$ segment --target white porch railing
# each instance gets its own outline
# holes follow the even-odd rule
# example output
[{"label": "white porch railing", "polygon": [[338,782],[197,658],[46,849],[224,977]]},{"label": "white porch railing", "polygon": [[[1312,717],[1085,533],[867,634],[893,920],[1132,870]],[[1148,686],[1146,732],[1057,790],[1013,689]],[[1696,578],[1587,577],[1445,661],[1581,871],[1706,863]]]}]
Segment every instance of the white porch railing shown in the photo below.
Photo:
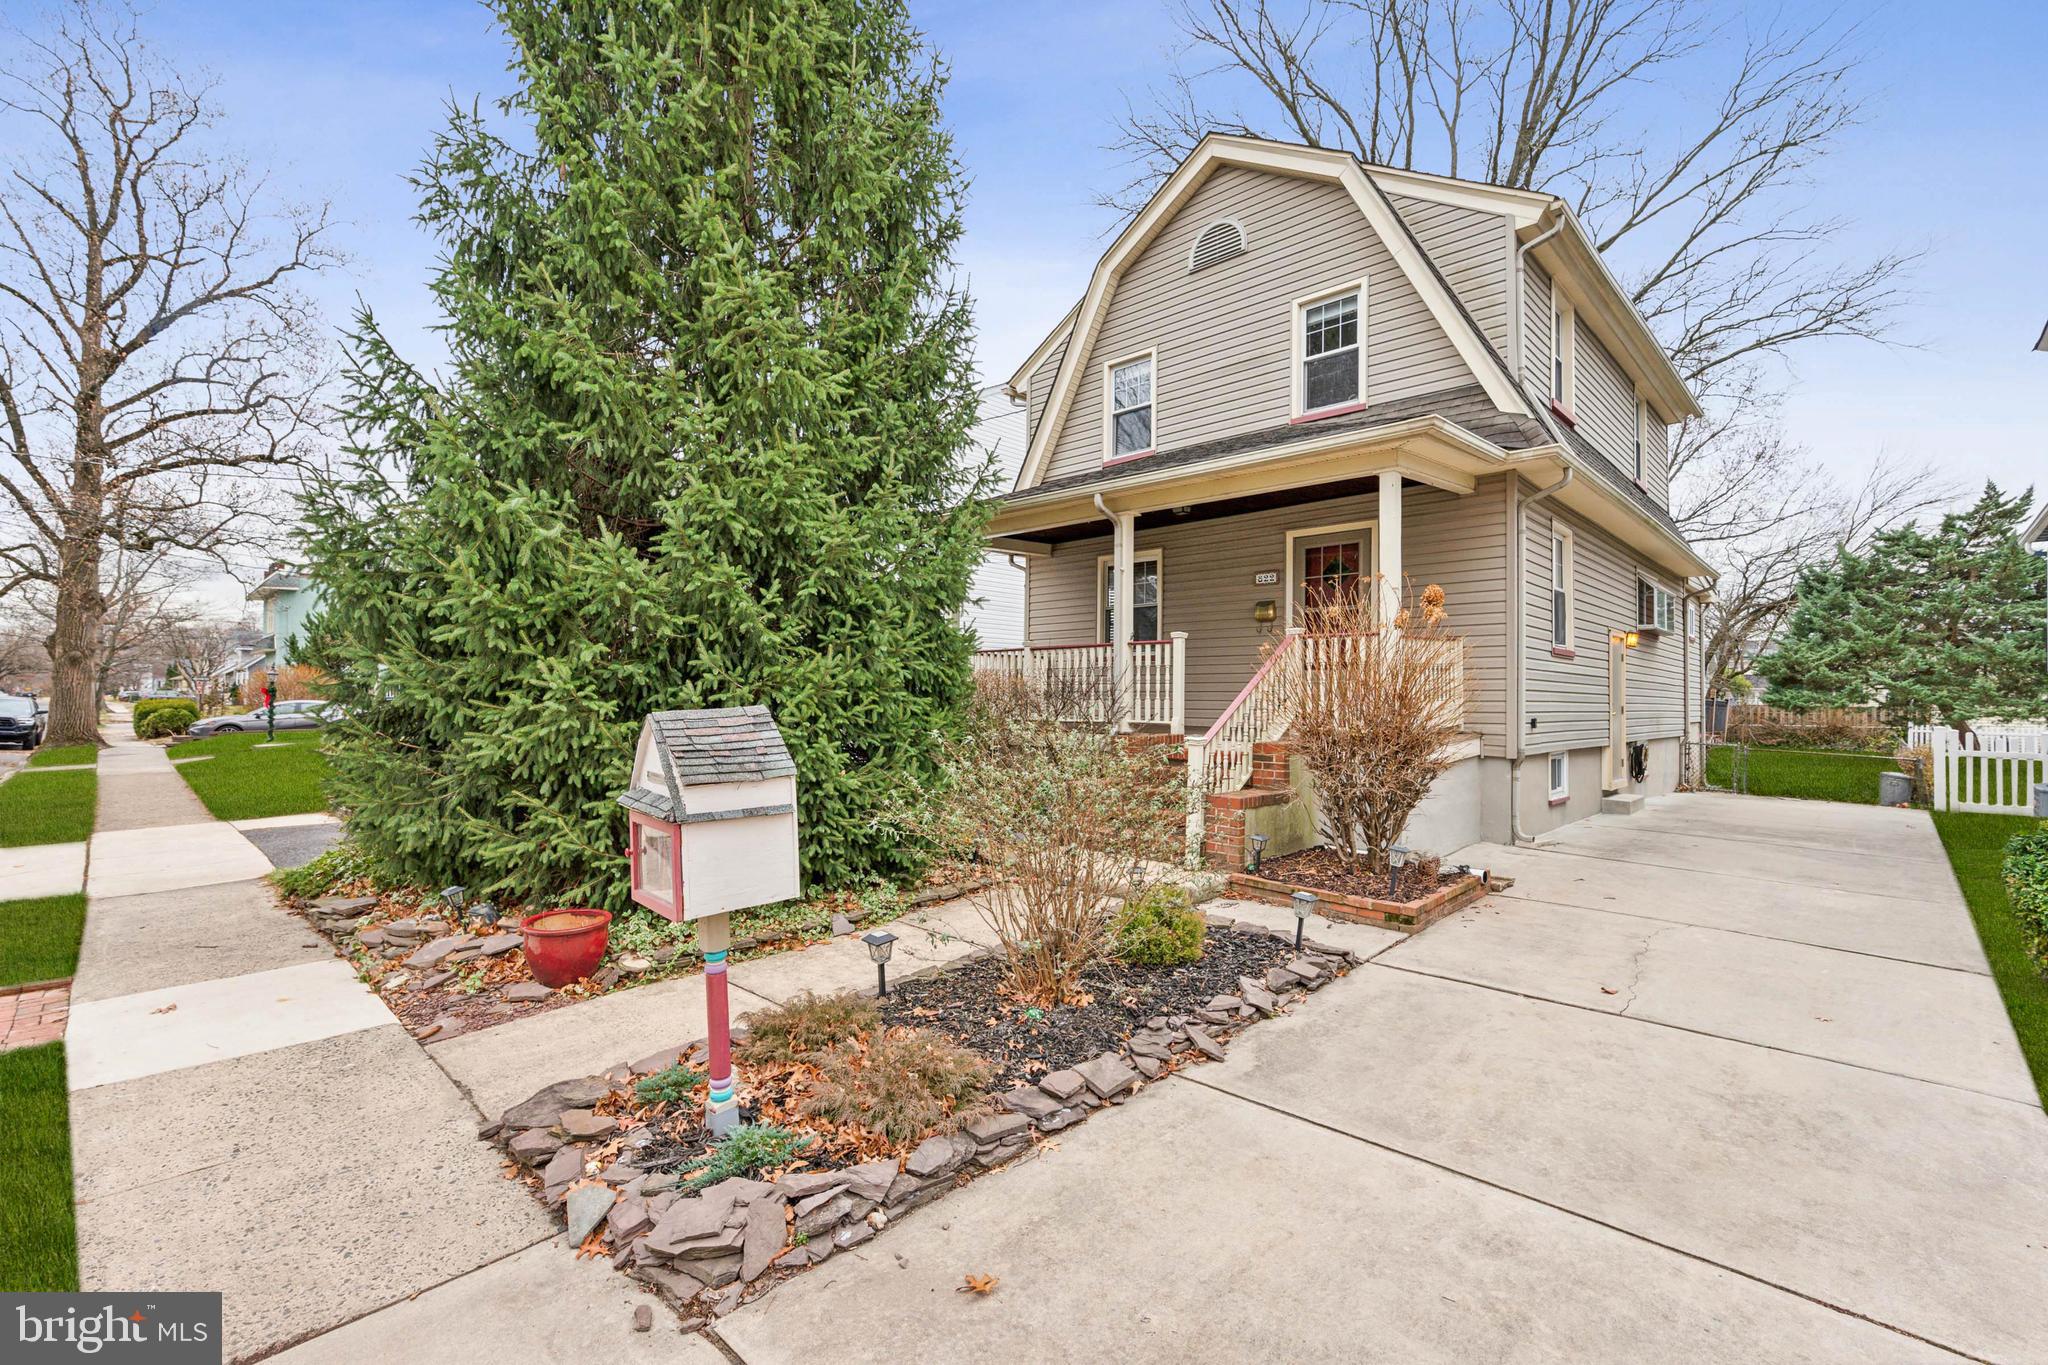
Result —
[{"label": "white porch railing", "polygon": [[1935,810],[2021,815],[2031,814],[2033,785],[2048,781],[2048,745],[2037,744],[2026,750],[1965,749],[1958,744],[1955,732],[1944,728],[1931,731],[1933,806]]},{"label": "white porch railing", "polygon": [[[1037,646],[978,651],[973,658],[976,674],[1026,679],[1050,693],[1078,698],[1079,713],[1066,719],[1103,721],[1116,704],[1115,649],[1109,644]],[[1130,724],[1163,726],[1175,734],[1185,730],[1185,632],[1175,632],[1166,640],[1133,641],[1130,647],[1130,672],[1127,711]]]}]

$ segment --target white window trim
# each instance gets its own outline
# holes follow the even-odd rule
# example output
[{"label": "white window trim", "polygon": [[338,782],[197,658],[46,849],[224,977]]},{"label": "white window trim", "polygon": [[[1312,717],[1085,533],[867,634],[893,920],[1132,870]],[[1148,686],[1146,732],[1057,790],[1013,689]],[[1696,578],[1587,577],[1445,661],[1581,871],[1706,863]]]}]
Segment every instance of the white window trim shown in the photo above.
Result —
[{"label": "white window trim", "polygon": [[[1160,450],[1160,375],[1155,348],[1149,348],[1105,363],[1102,367],[1101,390],[1103,401],[1102,436],[1102,463],[1107,464],[1134,459]],[[1112,378],[1115,371],[1142,361],[1149,362],[1151,373],[1151,444],[1146,449],[1121,455],[1116,454]]]},{"label": "white window trim", "polygon": [[1648,420],[1646,400],[1638,392],[1635,402],[1636,409],[1634,461],[1634,478],[1639,485],[1644,481],[1647,464],[1647,432]]},{"label": "white window trim", "polygon": [[[1569,797],[1569,754],[1563,751],[1556,751],[1547,755],[1547,781],[1549,785],[1548,800],[1554,804],[1566,801]],[[1562,782],[1556,780],[1561,774]]]},{"label": "white window trim", "polygon": [[[1553,564],[1552,634],[1551,645],[1553,650],[1574,651],[1576,634],[1575,554],[1575,536],[1570,529],[1553,522],[1551,539]],[[1562,631],[1556,617],[1555,594],[1559,586],[1557,577],[1560,564],[1562,569],[1562,590],[1564,603]],[[1561,557],[1557,548],[1562,544]]]},{"label": "white window trim", "polygon": [[1380,541],[1377,531],[1377,519],[1286,531],[1285,537],[1286,569],[1284,574],[1285,594],[1284,627],[1290,628],[1296,624],[1293,617],[1296,593],[1299,586],[1297,568],[1296,541],[1305,538],[1318,538],[1363,531],[1369,547],[1371,560],[1368,570],[1370,576],[1377,577]]},{"label": "white window trim", "polygon": [[[1113,552],[1097,555],[1095,579],[1095,619],[1098,635],[1097,644],[1109,644],[1113,642],[1104,623],[1105,612],[1108,605],[1104,588],[1105,570],[1113,565],[1115,556]],[[1150,561],[1156,566],[1159,589],[1158,609],[1161,629],[1165,627],[1163,558],[1161,550],[1155,549],[1134,552],[1132,559],[1134,575],[1138,564]]]},{"label": "white window trim", "polygon": [[1551,344],[1553,373],[1547,377],[1552,403],[1569,416],[1576,410],[1576,310],[1569,301],[1560,297],[1557,281],[1553,278],[1551,293]]},{"label": "white window trim", "polygon": [[[1361,277],[1294,299],[1290,311],[1290,348],[1291,366],[1290,395],[1291,419],[1298,420],[1352,410],[1367,405],[1368,279]],[[1316,305],[1352,293],[1358,297],[1357,317],[1359,368],[1358,396],[1351,401],[1311,410],[1305,407],[1305,312]]]},{"label": "white window trim", "polygon": [[[1659,634],[1677,631],[1679,627],[1678,612],[1679,594],[1647,575],[1639,574],[1635,577],[1639,586],[1635,615],[1642,616],[1639,585],[1646,585],[1652,589],[1651,620],[1638,620],[1636,627],[1638,631]],[[1667,599],[1672,605],[1672,625],[1659,624],[1655,619],[1659,602]]]}]

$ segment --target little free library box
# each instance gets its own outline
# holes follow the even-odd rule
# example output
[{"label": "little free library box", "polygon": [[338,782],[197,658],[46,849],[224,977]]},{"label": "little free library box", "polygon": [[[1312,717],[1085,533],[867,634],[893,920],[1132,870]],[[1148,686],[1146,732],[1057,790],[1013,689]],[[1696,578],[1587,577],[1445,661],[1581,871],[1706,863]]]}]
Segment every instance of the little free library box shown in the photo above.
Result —
[{"label": "little free library box", "polygon": [[795,765],[767,707],[663,711],[647,715],[637,744],[631,787],[617,799],[628,809],[632,900],[673,921],[698,920],[739,909],[796,898],[800,891]]}]

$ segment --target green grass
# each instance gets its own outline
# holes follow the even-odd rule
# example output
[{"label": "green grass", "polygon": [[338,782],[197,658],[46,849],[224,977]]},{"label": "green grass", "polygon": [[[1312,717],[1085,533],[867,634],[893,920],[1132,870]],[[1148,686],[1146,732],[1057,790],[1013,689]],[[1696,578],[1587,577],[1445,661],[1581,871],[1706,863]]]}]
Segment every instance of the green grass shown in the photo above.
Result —
[{"label": "green grass", "polygon": [[2048,982],[2025,952],[2021,929],[2008,901],[2002,878],[2003,849],[2010,836],[2033,828],[2038,823],[2029,817],[1937,812],[1932,816],[1967,902],[1980,940],[2043,1103],[2048,1105]]},{"label": "green grass", "polygon": [[91,743],[53,748],[46,747],[36,750],[27,762],[29,767],[76,765],[96,765],[100,747]]},{"label": "green grass", "polygon": [[0,902],[0,987],[68,978],[75,974],[86,904],[82,893],[65,895]]},{"label": "green grass", "polygon": [[240,820],[325,811],[327,807],[321,788],[329,769],[318,747],[323,733],[315,729],[279,732],[277,748],[257,748],[266,742],[263,733],[232,734],[174,745],[169,754],[175,761],[210,754],[205,761],[178,763],[178,770],[213,815],[221,820]]},{"label": "green grass", "polygon": [[18,773],[0,785],[0,848],[79,841],[86,839],[92,831],[96,801],[96,772]]},{"label": "green grass", "polygon": [[0,1122],[0,1285],[13,1292],[76,1292],[78,1281],[64,1045],[56,1042],[0,1053],[0,1095],[5,1097],[6,1122]]},{"label": "green grass", "polygon": [[[1747,790],[1752,795],[1802,798],[1877,805],[1879,797],[1879,774],[1897,769],[1892,757],[1827,751],[1753,748],[1748,751]],[[1725,745],[1709,749],[1706,777],[1708,785],[1725,789],[1732,785],[1734,749]]]}]

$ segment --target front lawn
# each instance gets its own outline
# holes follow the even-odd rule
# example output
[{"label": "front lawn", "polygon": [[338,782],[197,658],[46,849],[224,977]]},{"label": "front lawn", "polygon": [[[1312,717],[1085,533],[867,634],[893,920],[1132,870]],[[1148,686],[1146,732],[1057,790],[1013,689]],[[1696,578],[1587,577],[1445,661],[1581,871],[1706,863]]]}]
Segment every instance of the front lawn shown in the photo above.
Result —
[{"label": "front lawn", "polygon": [[2003,851],[2010,836],[2034,828],[2038,823],[2029,817],[1937,812],[1932,816],[1967,902],[1981,942],[2043,1102],[2048,1105],[2048,982],[2026,954],[2021,928],[2008,901],[2002,878]]},{"label": "front lawn", "polygon": [[227,821],[319,812],[328,809],[321,789],[329,769],[319,749],[322,732],[313,729],[279,732],[276,747],[256,747],[267,743],[262,732],[225,735],[179,744],[169,751],[181,775],[215,817]]},{"label": "front lawn", "polygon": [[80,945],[86,903],[82,893],[65,895],[0,902],[0,987],[65,979],[74,975]]},{"label": "front lawn", "polygon": [[[1753,795],[1799,798],[1869,804],[1879,803],[1879,774],[1898,768],[1895,759],[1885,756],[1816,750],[1752,748],[1748,751],[1746,792]],[[1734,747],[1716,746],[1709,749],[1706,774],[1707,785],[1728,790],[1734,781]]]},{"label": "front lawn", "polygon": [[83,841],[92,831],[96,803],[96,772],[20,773],[0,784],[0,847],[7,847]]},{"label": "front lawn", "polygon": [[72,1174],[68,1130],[67,1094],[64,1043],[52,1043],[0,1052],[0,1094],[6,1097],[6,1121],[0,1124],[0,1285],[13,1292],[77,1292],[78,1284]]},{"label": "front lawn", "polygon": [[93,744],[80,744],[53,748],[43,747],[34,752],[27,762],[30,767],[89,765],[96,765],[100,747]]}]

